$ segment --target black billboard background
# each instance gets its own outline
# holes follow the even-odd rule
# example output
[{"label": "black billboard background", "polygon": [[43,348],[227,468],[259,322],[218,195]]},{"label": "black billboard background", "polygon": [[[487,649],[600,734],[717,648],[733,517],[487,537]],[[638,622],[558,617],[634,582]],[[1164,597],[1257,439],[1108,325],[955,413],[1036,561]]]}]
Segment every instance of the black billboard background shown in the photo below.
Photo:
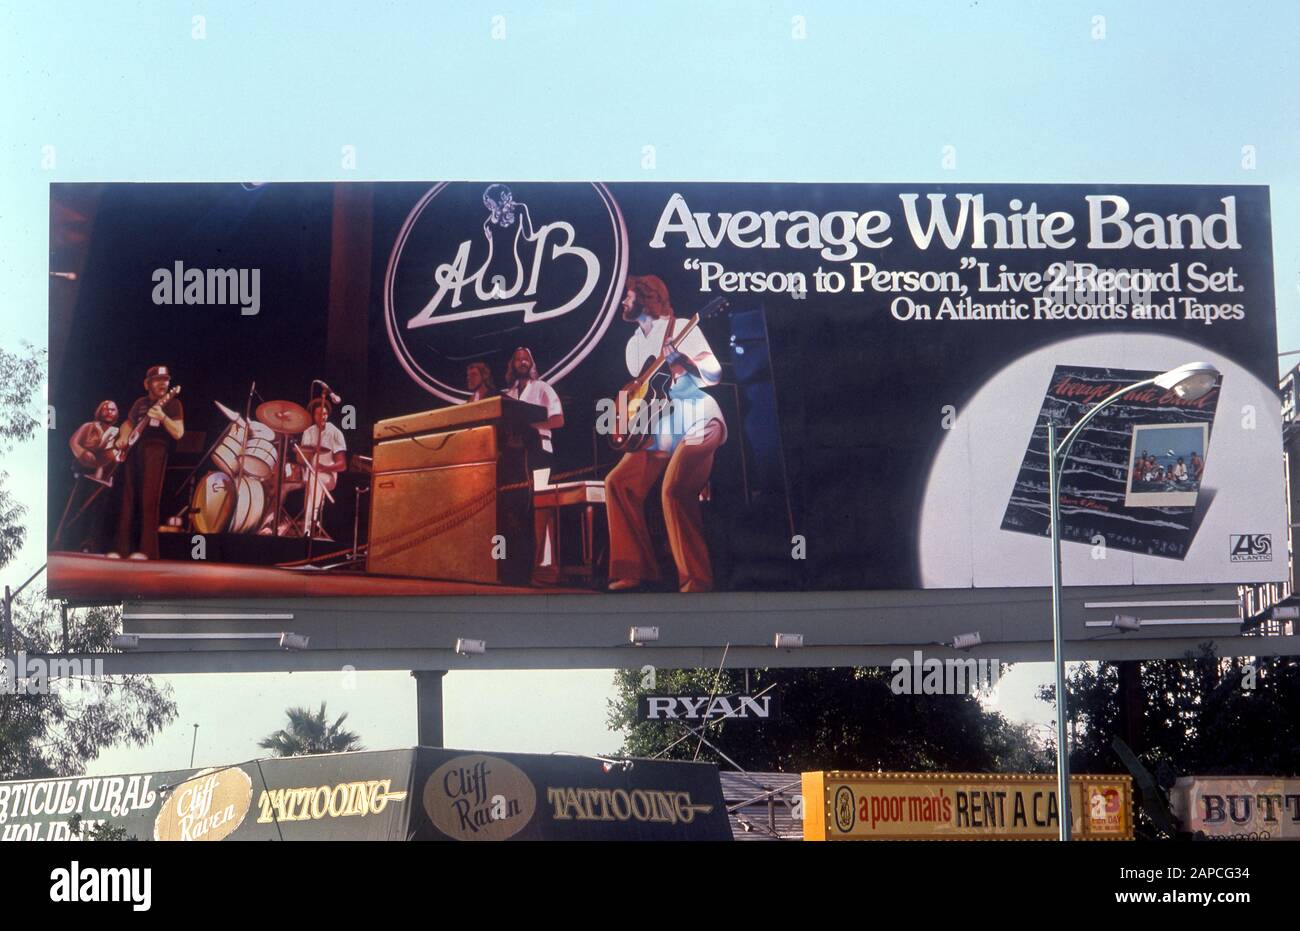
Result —
[{"label": "black billboard background", "polygon": [[[774,447],[774,436],[753,436],[747,462],[741,459],[735,394],[725,387],[714,390],[734,437],[719,452],[706,522],[719,590],[905,588],[920,584],[913,536],[930,463],[943,436],[940,410],[961,407],[987,378],[1020,356],[1057,341],[1101,331],[1090,321],[901,323],[889,317],[887,296],[809,293],[800,299],[787,294],[733,294],[731,314],[702,326],[730,381],[756,381],[765,404],[774,402],[784,469],[764,469],[755,460],[754,443]],[[51,533],[70,483],[66,439],[104,396],[131,403],[147,365],[170,363],[185,391],[187,429],[217,430],[224,426],[211,401],[242,407],[253,379],[261,396],[303,400],[311,378],[323,378],[357,407],[360,429],[349,434],[350,452],[366,452],[371,422],[443,404],[411,381],[394,357],[383,329],[383,273],[401,225],[430,183],[373,184],[368,365],[363,376],[328,351],[327,317],[332,206],[340,184],[105,185],[68,341],[50,390],[59,419],[49,449]],[[963,254],[1016,271],[1041,270],[1048,260],[1081,259],[1117,268],[1162,268],[1169,262],[1205,261],[1213,271],[1234,265],[1244,286],[1245,321],[1206,324],[1188,320],[1107,322],[1105,333],[1156,332],[1204,343],[1269,384],[1274,380],[1276,345],[1267,188],[1243,186],[727,184],[610,183],[629,230],[629,274],[656,274],[668,284],[678,314],[690,314],[714,295],[699,293],[697,272],[683,269],[680,237],[670,237],[666,250],[647,246],[670,194],[681,193],[696,213],[745,210],[888,210],[897,218],[898,193],[983,193],[987,209],[1005,211],[1011,197],[1075,215],[1080,238],[1087,235],[1083,198],[1089,193],[1126,195],[1135,211],[1208,214],[1222,210],[1221,196],[1235,195],[1241,250],[1062,250],[917,250],[896,218],[893,244],[854,256],[888,269],[950,269]],[[557,473],[597,467],[596,478],[617,460],[602,442],[592,443],[596,399],[611,396],[627,379],[622,353],[629,326],[617,319],[586,360],[557,385],[568,425],[556,434]],[[262,312],[241,318],[237,308],[178,308],[152,305],[150,271],[182,260],[187,267],[261,267]],[[722,262],[729,271],[805,271],[843,267],[809,250],[738,249],[725,244],[690,255]],[[531,345],[540,360],[570,348],[549,346],[541,327],[512,343]],[[790,559],[792,531],[807,537],[807,559]],[[766,329],[771,368],[752,361]],[[487,359],[499,381],[508,347]],[[744,360],[730,349],[733,337],[752,354]],[[748,501],[741,489],[754,470]]]}]

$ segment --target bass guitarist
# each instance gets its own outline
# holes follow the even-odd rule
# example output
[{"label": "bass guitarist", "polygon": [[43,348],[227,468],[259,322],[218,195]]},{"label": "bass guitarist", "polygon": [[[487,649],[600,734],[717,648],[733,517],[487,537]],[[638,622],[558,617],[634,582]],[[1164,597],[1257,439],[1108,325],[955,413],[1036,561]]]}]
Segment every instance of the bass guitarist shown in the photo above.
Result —
[{"label": "bass guitarist", "polygon": [[[134,402],[119,432],[115,445],[120,454],[125,456],[125,480],[117,531],[116,555],[139,559],[155,559],[159,558],[158,533],[162,490],[169,454],[184,432],[182,403],[173,395],[168,398],[171,376],[169,367],[158,365],[148,369],[144,383],[147,394]],[[129,449],[134,431],[143,421],[143,427],[133,448]],[[132,549],[132,541],[138,539],[138,546]]]},{"label": "bass guitarist", "polygon": [[[728,435],[720,407],[702,388],[720,382],[721,366],[698,327],[688,330],[688,321],[675,317],[666,285],[657,275],[630,276],[622,308],[622,319],[636,326],[626,346],[625,359],[629,373],[637,377],[648,362],[666,352],[670,378],[668,410],[652,418],[650,440],[638,450],[627,452],[605,479],[610,544],[609,591],[631,590],[659,580],[660,571],[646,524],[644,503],[657,480],[662,476],[662,505],[681,592],[703,592],[713,590],[712,566],[705,538],[699,497],[710,478],[715,454]],[[673,340],[685,332],[685,337],[674,347]]]},{"label": "bass guitarist", "polygon": [[64,534],[79,526],[77,548],[84,553],[100,553],[103,547],[103,525],[109,496],[104,492],[112,480],[100,478],[110,463],[118,429],[119,410],[116,402],[107,398],[97,406],[93,419],[81,425],[69,439],[68,446],[75,460],[75,483],[54,536],[53,547],[59,548]]}]

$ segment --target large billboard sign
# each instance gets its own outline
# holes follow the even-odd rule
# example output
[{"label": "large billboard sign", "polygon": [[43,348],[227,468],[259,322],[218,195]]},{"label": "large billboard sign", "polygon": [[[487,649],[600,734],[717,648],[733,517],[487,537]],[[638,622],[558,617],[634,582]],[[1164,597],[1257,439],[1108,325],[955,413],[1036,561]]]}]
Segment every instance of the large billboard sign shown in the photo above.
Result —
[{"label": "large billboard sign", "polygon": [[[805,840],[928,840],[993,839],[1054,840],[1058,838],[1060,807],[1053,775],[999,774],[808,772],[801,775],[805,805],[804,834]],[[1131,840],[1133,836],[1131,776],[1073,776],[1070,781],[1072,834],[1078,840]]]},{"label": "large billboard sign", "polygon": [[484,181],[431,183],[52,185],[50,589],[81,598],[281,597],[621,591],[809,591],[1039,586],[1049,584],[1046,423],[1064,433],[1101,399],[1189,361],[1214,370],[1213,389],[1194,399],[1151,385],[1125,393],[1080,433],[1065,467],[1060,494],[1065,579],[1072,585],[1267,582],[1283,578],[1285,528],[1268,189],[1249,186],[545,183]]}]

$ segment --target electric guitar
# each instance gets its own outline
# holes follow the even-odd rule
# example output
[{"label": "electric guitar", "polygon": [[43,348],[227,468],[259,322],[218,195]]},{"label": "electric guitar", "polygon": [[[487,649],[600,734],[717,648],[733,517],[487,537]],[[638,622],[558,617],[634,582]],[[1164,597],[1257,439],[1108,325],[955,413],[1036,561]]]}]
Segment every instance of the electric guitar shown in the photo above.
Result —
[{"label": "electric guitar", "polygon": [[[726,297],[717,297],[691,318],[681,332],[667,342],[658,357],[647,359],[639,375],[624,386],[620,398],[626,395],[626,418],[615,417],[614,431],[608,437],[610,446],[617,452],[633,452],[642,450],[652,441],[654,434],[650,424],[637,425],[637,414],[648,405],[653,412],[657,403],[660,410],[666,410],[672,378],[671,372],[664,370],[669,355],[677,351],[679,346],[692,333],[702,320],[722,313],[730,305]],[[639,429],[631,429],[635,423]]]},{"label": "electric guitar", "polygon": [[[87,478],[111,487],[115,472],[125,460],[131,449],[137,444],[144,430],[152,421],[146,416],[142,416],[139,422],[134,425],[125,447],[119,449],[113,444],[106,452],[105,461],[94,473],[86,475]],[[175,385],[157,401],[150,405],[163,408],[181,392],[181,385]],[[154,421],[153,426],[159,425]]]},{"label": "electric guitar", "polygon": [[88,467],[79,461],[74,466],[77,473],[82,477],[92,481],[111,486],[112,480],[106,477],[106,470],[111,473],[110,462],[115,467],[114,446],[119,430],[118,426],[112,426],[103,430],[99,441],[95,448],[86,451],[94,457],[95,463],[94,467]]}]

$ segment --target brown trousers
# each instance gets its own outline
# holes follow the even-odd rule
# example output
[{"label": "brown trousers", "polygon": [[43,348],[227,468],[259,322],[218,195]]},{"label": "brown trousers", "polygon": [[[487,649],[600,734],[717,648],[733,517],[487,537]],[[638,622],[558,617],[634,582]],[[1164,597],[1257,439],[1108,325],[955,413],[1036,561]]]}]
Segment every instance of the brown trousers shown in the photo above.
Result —
[{"label": "brown trousers", "polygon": [[657,480],[663,475],[662,502],[670,545],[677,570],[679,586],[683,591],[710,591],[714,585],[711,563],[704,535],[699,495],[709,479],[716,451],[726,437],[722,423],[714,418],[691,438],[696,442],[682,441],[671,455],[651,452],[627,452],[605,479],[610,545],[609,578],[655,582],[661,576],[645,520],[644,501]]},{"label": "brown trousers", "polygon": [[137,448],[129,452],[117,533],[116,550],[124,558],[137,550],[132,549],[133,530],[138,521],[138,550],[151,559],[159,559],[158,529],[160,521],[160,504],[169,451],[165,444],[141,442]]}]

